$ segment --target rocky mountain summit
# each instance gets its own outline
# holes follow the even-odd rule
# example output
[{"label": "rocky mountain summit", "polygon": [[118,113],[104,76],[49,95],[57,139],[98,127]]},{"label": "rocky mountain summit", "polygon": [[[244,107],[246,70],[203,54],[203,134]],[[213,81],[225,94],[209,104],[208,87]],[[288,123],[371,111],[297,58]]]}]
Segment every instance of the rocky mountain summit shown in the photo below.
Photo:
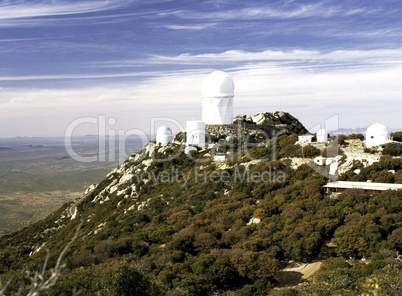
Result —
[{"label": "rocky mountain summit", "polygon": [[260,113],[252,116],[246,115],[242,116],[238,116],[234,118],[234,123],[246,125],[249,128],[255,127],[271,133],[277,135],[284,134],[288,135],[293,133],[298,134],[303,134],[308,132],[308,131],[299,120],[290,114],[286,112],[281,111],[277,111],[273,113],[268,112]]},{"label": "rocky mountain summit", "polygon": [[281,111],[277,111],[273,113],[268,112],[256,114],[252,116],[248,115],[234,117],[233,124],[219,125],[206,125],[206,132],[212,139],[221,138],[228,136],[231,136],[237,139],[246,139],[250,137],[261,138],[272,138],[281,135],[285,135],[296,134],[301,135],[307,133],[308,131],[298,119],[286,112]]}]

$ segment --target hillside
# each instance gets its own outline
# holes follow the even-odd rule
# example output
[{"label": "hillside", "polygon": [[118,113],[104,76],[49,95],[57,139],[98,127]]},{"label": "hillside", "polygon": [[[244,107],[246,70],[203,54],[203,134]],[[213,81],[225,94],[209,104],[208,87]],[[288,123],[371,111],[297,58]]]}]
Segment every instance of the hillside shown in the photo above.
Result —
[{"label": "hillside", "polygon": [[[323,175],[306,164],[292,165],[292,159],[305,157],[307,163],[322,152],[313,146],[302,147],[296,144],[297,134],[305,130],[292,128],[277,137],[264,138],[255,124],[253,141],[239,145],[231,139],[215,136],[220,147],[196,151],[185,156],[183,144],[177,139],[172,145],[164,147],[151,142],[141,151],[132,155],[97,184],[91,185],[79,200],[66,204],[47,218],[20,231],[0,238],[0,275],[3,283],[11,280],[5,290],[11,294],[19,289],[28,290],[31,284],[24,271],[41,271],[45,261],[49,271],[44,273],[45,278],[50,276],[60,254],[66,265],[58,276],[55,285],[44,291],[43,295],[73,295],[78,291],[83,295],[325,295],[333,294],[354,295],[378,290],[375,285],[379,285],[384,295],[402,293],[401,262],[397,254],[402,248],[402,194],[398,191],[387,191],[372,195],[357,189],[346,191],[336,198],[325,196],[322,186],[328,181]],[[395,183],[402,172],[401,158],[382,157],[379,161],[365,167],[356,161],[341,178],[345,180],[371,178],[379,178],[392,169]],[[213,161],[214,151],[224,146],[231,157],[224,162]],[[309,270],[309,276],[303,277],[298,264],[315,262],[318,270]],[[244,130],[237,138],[244,138],[250,131]],[[65,253],[61,252],[65,246],[69,246]],[[359,167],[361,174],[353,173]],[[78,227],[78,237],[73,236]]]}]

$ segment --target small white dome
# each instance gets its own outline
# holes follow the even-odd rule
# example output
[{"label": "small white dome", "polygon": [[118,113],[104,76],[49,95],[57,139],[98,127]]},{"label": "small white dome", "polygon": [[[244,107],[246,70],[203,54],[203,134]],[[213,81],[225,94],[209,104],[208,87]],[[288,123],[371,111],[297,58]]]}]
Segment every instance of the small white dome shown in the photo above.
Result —
[{"label": "small white dome", "polygon": [[171,129],[165,125],[163,125],[157,129],[156,136],[156,143],[160,143],[163,146],[165,146],[172,142],[173,134]]},{"label": "small white dome", "polygon": [[163,125],[157,129],[157,131],[156,135],[159,136],[172,136],[172,130],[168,127],[165,125]]},{"label": "small white dome", "polygon": [[378,123],[375,123],[368,127],[366,131],[366,146],[369,148],[374,146],[378,146],[386,142],[389,138],[389,132],[386,126]]},{"label": "small white dome", "polygon": [[234,97],[234,82],[232,78],[226,73],[222,71],[214,71],[208,75],[204,80],[202,84],[202,97]]},{"label": "small white dome", "polygon": [[366,133],[366,137],[369,136],[380,136],[389,138],[388,137],[389,133],[387,127],[384,125],[377,123],[375,123],[373,124],[367,128]]}]

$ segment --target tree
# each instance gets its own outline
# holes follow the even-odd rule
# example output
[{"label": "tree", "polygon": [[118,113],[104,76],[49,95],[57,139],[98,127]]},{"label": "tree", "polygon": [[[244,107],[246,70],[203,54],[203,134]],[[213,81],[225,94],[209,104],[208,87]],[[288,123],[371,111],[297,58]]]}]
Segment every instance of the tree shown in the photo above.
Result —
[{"label": "tree", "polygon": [[390,143],[386,145],[382,151],[382,154],[386,155],[395,156],[401,156],[402,154],[402,144],[398,143]]},{"label": "tree", "polygon": [[194,245],[197,251],[202,251],[210,249],[215,246],[217,242],[217,238],[213,234],[205,232],[201,232],[195,236]]},{"label": "tree", "polygon": [[402,142],[402,131],[399,131],[391,133],[391,136],[394,141]]},{"label": "tree", "polygon": [[306,158],[312,158],[320,155],[321,151],[317,148],[311,145],[307,145],[307,146],[302,147],[302,156]]},{"label": "tree", "polygon": [[245,251],[232,257],[232,261],[241,276],[248,278],[253,281],[256,281],[261,279],[266,280],[270,280],[274,278],[276,274],[279,270],[279,262],[275,259],[271,257],[268,253],[264,252],[259,252]]},{"label": "tree", "polygon": [[336,143],[337,141],[338,145],[342,146],[346,144],[345,139],[346,141],[347,137],[345,135],[341,134],[339,135],[338,135],[335,141]]},{"label": "tree", "polygon": [[360,134],[353,133],[349,135],[348,135],[347,139],[350,140],[355,140],[357,139],[363,141],[364,139],[364,135],[359,133]]},{"label": "tree", "polygon": [[395,179],[394,174],[393,174],[390,172],[384,170],[374,173],[371,177],[371,178],[374,182],[385,183],[394,183]]},{"label": "tree", "polygon": [[378,244],[381,240],[380,227],[373,222],[368,215],[362,216],[356,213],[345,218],[346,223],[335,231],[333,242],[337,245],[336,252],[340,255],[346,258],[352,257],[353,258],[359,258],[367,256],[376,250]]},{"label": "tree", "polygon": [[80,295],[131,296],[154,296],[161,295],[159,288],[144,276],[132,265],[124,261],[115,261],[111,263],[105,263],[85,268],[81,268],[75,269],[69,272],[64,272],[55,286],[49,291],[49,295],[61,295],[70,294],[74,291],[78,291]]},{"label": "tree", "polygon": [[389,247],[390,247],[399,251],[402,251],[402,227],[396,229],[388,236],[387,240]]},{"label": "tree", "polygon": [[[74,235],[61,252],[58,257],[55,265],[53,269],[48,270],[48,266],[50,255],[49,251],[46,257],[41,270],[34,272],[30,271],[26,272],[25,278],[25,282],[29,282],[28,286],[24,286],[24,280],[20,280],[20,286],[18,290],[19,294],[23,292],[28,296],[37,296],[44,292],[49,290],[56,284],[58,280],[61,275],[61,271],[67,266],[63,261],[65,255],[68,250],[75,240],[77,239],[82,223],[80,223],[77,227]],[[11,279],[3,286],[0,280],[0,295],[5,295],[9,285],[14,281]]]},{"label": "tree", "polygon": [[190,228],[185,228],[177,232],[174,236],[173,234],[172,241],[168,244],[169,249],[178,250],[188,253],[192,253],[194,251],[194,247],[193,242],[194,244],[195,235],[194,231]]}]

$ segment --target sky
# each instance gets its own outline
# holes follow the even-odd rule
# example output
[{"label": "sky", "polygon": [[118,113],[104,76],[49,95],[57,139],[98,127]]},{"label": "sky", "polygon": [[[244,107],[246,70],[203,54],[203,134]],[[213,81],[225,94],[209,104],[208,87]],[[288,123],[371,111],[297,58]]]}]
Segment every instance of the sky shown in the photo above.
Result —
[{"label": "sky", "polygon": [[262,112],[286,111],[296,117],[309,129],[319,126],[324,127],[329,118],[338,118],[338,127],[349,128],[366,127],[375,122],[381,123],[392,129],[402,129],[402,82],[402,0],[299,1],[295,0],[247,1],[213,0],[209,1],[129,0],[0,0],[0,137],[29,136],[52,136],[131,133],[152,131],[154,125],[163,122],[176,125],[177,131],[185,125],[185,120],[201,120],[201,84],[205,76],[213,70],[225,70],[235,81],[234,115],[252,115]]}]

